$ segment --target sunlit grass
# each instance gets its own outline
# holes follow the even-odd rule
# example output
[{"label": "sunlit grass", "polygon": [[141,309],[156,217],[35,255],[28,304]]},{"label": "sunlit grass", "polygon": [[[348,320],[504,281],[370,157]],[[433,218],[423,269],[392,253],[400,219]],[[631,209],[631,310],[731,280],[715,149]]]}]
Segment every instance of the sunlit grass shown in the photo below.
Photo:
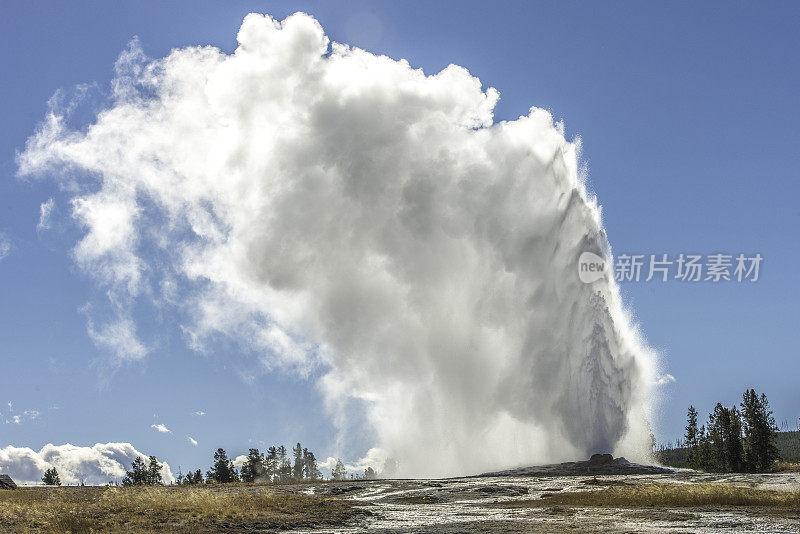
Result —
[{"label": "sunlit grass", "polygon": [[208,487],[162,487],[108,488],[96,487],[32,488],[0,492],[0,532],[145,532],[179,530],[195,532],[216,531],[223,529],[259,529],[341,524],[357,514],[352,501],[275,492],[265,486],[233,486]]}]

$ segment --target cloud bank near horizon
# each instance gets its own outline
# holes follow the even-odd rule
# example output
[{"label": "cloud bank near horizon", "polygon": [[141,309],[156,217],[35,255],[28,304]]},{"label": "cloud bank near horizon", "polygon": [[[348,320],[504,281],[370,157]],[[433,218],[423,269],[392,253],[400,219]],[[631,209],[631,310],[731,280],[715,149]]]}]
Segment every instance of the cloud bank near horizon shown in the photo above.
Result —
[{"label": "cloud bank near horizon", "polygon": [[164,59],[148,60],[135,40],[117,61],[111,104],[86,128],[70,129],[67,112],[54,108],[17,158],[21,176],[53,176],[71,196],[72,216],[86,231],[74,250],[75,261],[104,288],[115,313],[100,324],[88,319],[91,338],[121,361],[142,360],[150,349],[138,336],[131,309],[146,298],[181,312],[188,343],[200,351],[216,336],[230,336],[267,366],[307,374],[314,366],[325,371],[318,384],[342,434],[364,419],[375,436],[375,452],[398,459],[403,475],[443,476],[612,451],[643,460],[649,442],[647,420],[656,361],[625,313],[615,282],[606,275],[588,285],[578,280],[576,262],[583,251],[609,255],[597,202],[586,193],[580,168],[580,141],[569,142],[547,111],[535,108],[515,121],[494,122],[492,113],[500,94],[454,64],[431,76],[399,60],[330,42],[315,18],[298,13],[282,21],[253,13],[244,19],[233,55],[209,46],[175,49]]},{"label": "cloud bank near horizon", "polygon": [[[72,485],[84,483],[88,485],[101,485],[122,480],[134,459],[148,456],[136,450],[130,443],[97,443],[91,447],[68,444],[60,445],[47,444],[38,451],[25,447],[15,447],[10,445],[0,449],[0,472],[10,475],[18,484],[39,484],[46,469],[56,467],[63,485]],[[168,463],[162,462],[162,478],[165,483],[171,483],[175,480]]]}]

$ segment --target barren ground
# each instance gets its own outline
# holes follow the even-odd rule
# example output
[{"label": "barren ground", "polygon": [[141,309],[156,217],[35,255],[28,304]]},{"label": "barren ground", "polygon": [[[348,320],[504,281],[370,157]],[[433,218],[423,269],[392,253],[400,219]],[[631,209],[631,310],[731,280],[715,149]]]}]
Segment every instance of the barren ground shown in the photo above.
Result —
[{"label": "barren ground", "polygon": [[394,480],[327,482],[287,485],[231,485],[211,487],[119,488],[33,488],[0,492],[0,532],[278,532],[510,532],[800,532],[800,473],[749,475],[719,475],[682,472],[636,475],[498,476],[437,480]]},{"label": "barren ground", "polygon": [[[371,512],[361,523],[336,532],[562,532],[566,531],[591,532],[800,532],[800,478],[799,474],[717,475],[681,472],[672,474],[530,477],[499,477],[435,480],[379,481],[330,484],[306,487],[305,491],[315,494],[332,494],[370,504],[363,507]],[[639,497],[644,504],[629,504],[632,496],[635,503]],[[333,532],[333,530],[318,529],[313,532]]]}]

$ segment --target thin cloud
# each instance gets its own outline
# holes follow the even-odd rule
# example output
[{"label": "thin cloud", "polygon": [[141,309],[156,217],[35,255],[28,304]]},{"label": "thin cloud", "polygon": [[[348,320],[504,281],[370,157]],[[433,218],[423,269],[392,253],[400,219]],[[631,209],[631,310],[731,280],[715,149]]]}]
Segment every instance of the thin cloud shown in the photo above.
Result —
[{"label": "thin cloud", "polygon": [[12,246],[10,240],[0,231],[0,260],[4,259],[10,253]]},{"label": "thin cloud", "polygon": [[154,424],[150,427],[156,430],[160,433],[172,433],[172,431],[162,424]]},{"label": "thin cloud", "polygon": [[202,411],[197,411],[193,412],[193,415],[198,416],[202,416],[206,415],[206,412]]},{"label": "thin cloud", "polygon": [[661,386],[677,381],[673,375],[667,373],[658,377],[654,382],[654,386]]},{"label": "thin cloud", "polygon": [[193,438],[191,436],[187,436],[188,441],[194,446],[196,447],[198,446],[198,442]]},{"label": "thin cloud", "polygon": [[13,403],[9,402],[8,405],[8,412],[4,420],[4,424],[13,424],[20,425],[27,421],[36,420],[41,414],[38,410],[30,409],[25,410],[21,413],[13,413]]},{"label": "thin cloud", "polygon": [[39,221],[37,225],[37,230],[41,231],[45,231],[51,229],[51,218],[54,207],[54,199],[51,197],[45,202],[40,205],[40,216]]},{"label": "thin cloud", "polygon": [[90,318],[87,322],[87,330],[90,337],[96,346],[109,352],[120,362],[140,360],[147,355],[148,350],[137,337],[135,324],[131,318],[122,316],[98,327]]}]

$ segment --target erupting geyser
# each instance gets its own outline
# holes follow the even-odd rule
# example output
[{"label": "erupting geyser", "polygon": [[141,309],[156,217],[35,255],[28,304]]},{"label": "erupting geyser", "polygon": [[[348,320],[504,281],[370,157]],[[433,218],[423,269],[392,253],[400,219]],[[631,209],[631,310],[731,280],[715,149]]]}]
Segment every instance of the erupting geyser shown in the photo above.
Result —
[{"label": "erupting geyser", "polygon": [[[515,121],[494,123],[492,113],[499,94],[454,64],[430,77],[400,61],[328,41],[315,19],[299,13],[281,22],[251,13],[242,24],[235,53],[228,55],[213,47],[178,48],[162,60],[148,61],[135,43],[118,60],[111,103],[86,128],[70,129],[64,113],[54,108],[18,159],[22,175],[54,174],[72,197],[72,215],[87,232],[75,249],[75,258],[107,291],[116,314],[110,322],[89,321],[92,338],[125,360],[144,357],[148,348],[136,336],[130,311],[135,302],[150,299],[183,312],[187,337],[195,347],[219,333],[236,338],[270,365],[304,370],[315,364],[328,370],[319,384],[340,427],[363,423],[374,429],[377,443],[371,454],[396,456],[403,474],[428,476],[473,473],[528,463],[585,457],[594,452],[614,452],[641,461],[648,443],[647,414],[654,359],[624,313],[615,283],[607,274],[588,284],[578,278],[577,259],[586,250],[608,258],[609,251],[595,200],[587,195],[579,169],[579,142],[569,142],[547,111],[535,108]],[[158,255],[159,261],[144,261],[143,253]]]}]

